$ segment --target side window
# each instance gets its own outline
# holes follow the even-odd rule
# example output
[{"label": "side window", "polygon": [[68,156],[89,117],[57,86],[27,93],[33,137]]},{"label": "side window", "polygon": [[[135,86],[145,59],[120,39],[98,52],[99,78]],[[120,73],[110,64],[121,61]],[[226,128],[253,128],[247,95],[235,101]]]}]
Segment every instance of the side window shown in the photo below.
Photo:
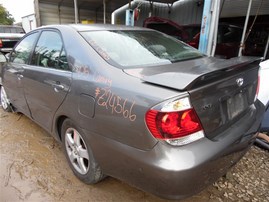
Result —
[{"label": "side window", "polygon": [[39,39],[35,48],[31,63],[33,65],[50,68],[52,68],[64,70],[68,70],[68,65],[66,57],[66,54],[64,50],[62,40],[59,34],[59,33],[52,31],[43,31]]},{"label": "side window", "polygon": [[29,60],[30,55],[37,37],[38,35],[38,33],[36,32],[26,37],[19,43],[11,54],[10,57],[10,62],[18,63],[23,64],[27,64]]},{"label": "side window", "polygon": [[62,49],[59,59],[58,64],[58,68],[64,70],[68,70],[69,69],[67,59],[66,54],[63,48]]}]

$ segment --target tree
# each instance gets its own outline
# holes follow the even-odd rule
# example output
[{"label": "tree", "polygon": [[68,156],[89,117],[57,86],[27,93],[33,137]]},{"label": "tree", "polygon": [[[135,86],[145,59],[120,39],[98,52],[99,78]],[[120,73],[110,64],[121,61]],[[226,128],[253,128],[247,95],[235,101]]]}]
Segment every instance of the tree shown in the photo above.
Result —
[{"label": "tree", "polygon": [[7,11],[5,7],[2,6],[2,4],[0,4],[0,24],[5,25],[12,25],[15,21],[11,14]]}]

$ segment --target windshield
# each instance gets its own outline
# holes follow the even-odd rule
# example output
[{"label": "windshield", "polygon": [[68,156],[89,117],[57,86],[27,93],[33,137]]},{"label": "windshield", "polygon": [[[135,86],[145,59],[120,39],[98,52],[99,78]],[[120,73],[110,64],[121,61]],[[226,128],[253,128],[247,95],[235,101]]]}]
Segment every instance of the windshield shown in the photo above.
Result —
[{"label": "windshield", "polygon": [[110,63],[114,64],[119,65],[124,68],[125,67],[142,66],[140,65],[150,66],[157,65],[174,63],[179,61],[191,59],[203,56],[202,54],[195,49],[171,37],[155,31],[124,31],[93,31],[81,32],[82,35],[95,50],[106,60]]}]

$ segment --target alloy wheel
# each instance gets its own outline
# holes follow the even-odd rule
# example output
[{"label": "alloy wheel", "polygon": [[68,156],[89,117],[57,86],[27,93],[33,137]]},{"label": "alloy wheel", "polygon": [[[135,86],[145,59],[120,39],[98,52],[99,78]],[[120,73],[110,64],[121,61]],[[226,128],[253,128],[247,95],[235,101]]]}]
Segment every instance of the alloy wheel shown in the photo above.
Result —
[{"label": "alloy wheel", "polygon": [[9,99],[8,101],[7,95],[3,86],[2,85],[0,90],[1,92],[1,98],[0,96],[1,102],[1,106],[2,104],[3,109],[6,109],[4,110],[8,109],[8,108],[10,104]]},{"label": "alloy wheel", "polygon": [[68,128],[66,131],[65,136],[65,145],[68,156],[70,161],[72,165],[78,173],[84,175],[88,172],[90,164],[89,158],[89,154],[85,142],[82,137],[76,129],[72,128]]}]

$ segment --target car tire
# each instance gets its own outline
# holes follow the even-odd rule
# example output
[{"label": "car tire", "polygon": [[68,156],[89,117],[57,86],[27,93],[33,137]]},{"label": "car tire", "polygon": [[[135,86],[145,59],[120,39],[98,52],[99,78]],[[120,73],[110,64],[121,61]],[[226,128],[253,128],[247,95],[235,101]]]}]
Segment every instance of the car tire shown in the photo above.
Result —
[{"label": "car tire", "polygon": [[9,112],[13,111],[12,110],[12,107],[9,100],[6,92],[3,86],[0,86],[0,97],[1,105],[4,110],[4,111]]},{"label": "car tire", "polygon": [[66,119],[63,123],[61,132],[62,144],[67,161],[73,172],[80,180],[87,184],[94,184],[102,180],[106,176],[102,172],[100,167],[94,158],[89,144],[86,137],[82,131],[77,127],[75,125],[70,119]]}]

